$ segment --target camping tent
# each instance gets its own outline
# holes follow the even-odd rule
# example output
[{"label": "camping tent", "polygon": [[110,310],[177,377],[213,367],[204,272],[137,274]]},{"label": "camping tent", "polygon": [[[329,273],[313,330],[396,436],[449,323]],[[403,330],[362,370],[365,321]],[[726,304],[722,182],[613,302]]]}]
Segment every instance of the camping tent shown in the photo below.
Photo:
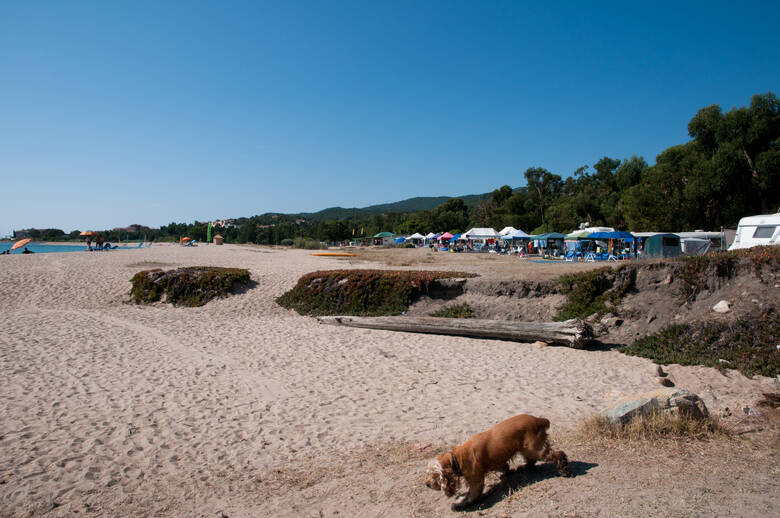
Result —
[{"label": "camping tent", "polygon": [[692,237],[680,237],[682,254],[688,256],[696,256],[703,255],[710,251],[711,245],[711,241],[708,239]]},{"label": "camping tent", "polygon": [[656,234],[646,238],[644,245],[643,254],[646,257],[676,257],[681,255],[680,238],[676,234],[666,233]]},{"label": "camping tent", "polygon": [[493,228],[472,228],[465,233],[460,236],[464,239],[495,239],[501,236]]},{"label": "camping tent", "polygon": [[590,229],[584,230],[578,230],[566,235],[565,238],[567,240],[574,240],[587,238],[592,232]]},{"label": "camping tent", "polygon": [[529,239],[533,237],[521,230],[516,229],[512,232],[503,236],[503,239],[508,240],[518,240]]}]

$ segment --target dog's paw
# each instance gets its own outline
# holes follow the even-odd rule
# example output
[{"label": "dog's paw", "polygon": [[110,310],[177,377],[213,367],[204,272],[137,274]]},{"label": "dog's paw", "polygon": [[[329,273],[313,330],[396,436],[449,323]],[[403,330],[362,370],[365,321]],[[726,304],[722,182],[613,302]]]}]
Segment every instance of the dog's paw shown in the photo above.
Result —
[{"label": "dog's paw", "polygon": [[468,494],[464,493],[456,497],[453,502],[451,506],[452,510],[461,510],[467,506],[467,500]]}]

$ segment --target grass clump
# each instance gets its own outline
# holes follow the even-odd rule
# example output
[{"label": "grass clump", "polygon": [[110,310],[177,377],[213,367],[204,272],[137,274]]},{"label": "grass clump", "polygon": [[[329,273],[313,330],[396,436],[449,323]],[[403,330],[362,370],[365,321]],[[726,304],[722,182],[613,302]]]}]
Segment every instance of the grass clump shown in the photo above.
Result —
[{"label": "grass clump", "polygon": [[448,306],[430,314],[431,317],[452,318],[473,318],[474,314],[472,308],[466,303],[462,303],[464,304]]},{"label": "grass clump", "polygon": [[458,272],[409,271],[364,270],[333,270],[314,272],[301,277],[295,287],[275,300],[282,307],[296,310],[299,314],[312,316],[333,315],[374,316],[399,314],[407,310],[412,301],[422,294],[427,293],[434,282],[439,279],[458,277],[473,277],[474,274]]},{"label": "grass clump", "polygon": [[211,300],[218,297],[226,297],[236,284],[249,284],[250,276],[248,269],[209,267],[203,267],[186,267],[165,271],[159,269],[147,270],[136,273],[131,280],[132,286],[130,294],[137,304],[158,302],[165,296],[164,301],[178,306],[195,307],[204,305]]},{"label": "grass clump", "polygon": [[602,415],[594,415],[583,419],[576,432],[577,438],[584,441],[593,442],[606,440],[624,442],[649,441],[664,439],[690,439],[703,440],[718,436],[724,437],[731,435],[731,430],[714,417],[695,418],[685,414],[672,414],[664,412],[655,412],[648,415],[636,417],[626,424],[614,423]]},{"label": "grass clump", "polygon": [[780,355],[777,351],[777,346],[780,342],[780,318],[773,314],[757,320],[738,320],[734,323],[707,322],[696,324],[671,325],[658,332],[635,341],[632,345],[619,347],[620,352],[652,359],[661,364],[701,365],[719,368],[735,368],[748,377],[758,374],[770,377],[774,377],[780,374]]},{"label": "grass clump", "polygon": [[557,312],[555,320],[562,321],[574,318],[583,319],[595,313],[600,315],[612,311],[608,305],[613,307],[618,306],[624,297],[635,285],[636,271],[634,267],[622,266],[616,269],[609,267],[568,275],[564,275],[556,279],[567,299],[563,306]]}]

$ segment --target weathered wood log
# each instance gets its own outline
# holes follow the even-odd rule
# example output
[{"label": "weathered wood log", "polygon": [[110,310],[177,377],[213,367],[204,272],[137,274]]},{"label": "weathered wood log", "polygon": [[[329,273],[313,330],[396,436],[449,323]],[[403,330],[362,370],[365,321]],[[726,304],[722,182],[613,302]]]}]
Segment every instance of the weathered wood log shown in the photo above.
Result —
[{"label": "weathered wood log", "polygon": [[589,324],[578,319],[573,319],[562,322],[530,322],[495,320],[424,317],[368,317],[346,316],[325,316],[317,318],[321,323],[363,328],[407,332],[438,334],[530,342],[539,340],[563,345],[575,348],[583,348],[593,339],[593,329]]}]

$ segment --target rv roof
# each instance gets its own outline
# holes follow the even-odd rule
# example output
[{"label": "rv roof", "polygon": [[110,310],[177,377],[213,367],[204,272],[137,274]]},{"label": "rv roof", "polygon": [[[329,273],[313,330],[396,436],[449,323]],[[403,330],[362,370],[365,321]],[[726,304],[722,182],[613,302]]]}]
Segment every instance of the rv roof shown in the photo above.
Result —
[{"label": "rv roof", "polygon": [[739,222],[739,226],[746,226],[769,225],[780,225],[780,213],[776,213],[777,214],[758,215],[746,217],[742,218]]}]

